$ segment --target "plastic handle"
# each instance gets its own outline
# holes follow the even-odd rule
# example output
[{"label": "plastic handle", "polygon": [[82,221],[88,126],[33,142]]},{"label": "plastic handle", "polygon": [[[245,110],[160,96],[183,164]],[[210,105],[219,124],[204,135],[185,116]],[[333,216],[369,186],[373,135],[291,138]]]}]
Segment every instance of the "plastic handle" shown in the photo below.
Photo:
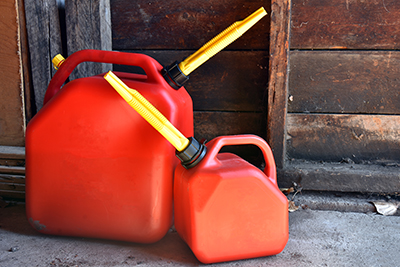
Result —
[{"label": "plastic handle", "polygon": [[277,186],[276,169],[274,157],[272,152],[269,146],[265,141],[265,140],[258,136],[249,134],[250,135],[243,135],[223,136],[217,137],[207,143],[208,153],[202,161],[209,161],[214,160],[219,152],[223,146],[236,145],[255,145],[261,149],[265,162],[265,167],[264,171],[265,175],[269,178],[271,182]]},{"label": "plastic handle", "polygon": [[196,52],[187,58],[179,64],[179,67],[183,73],[187,76],[194,70],[199,66],[209,59],[241,36],[267,14],[267,13],[263,7],[259,8],[259,9],[242,21],[238,21],[234,23],[226,29],[204,45]]},{"label": "plastic handle", "polygon": [[163,67],[154,59],[144,54],[128,53],[112,51],[96,50],[87,49],[85,50],[81,50],[74,53],[70,56],[60,65],[58,70],[51,80],[47,89],[44,100],[45,105],[61,88],[61,87],[78,64],[85,62],[95,62],[128,65],[141,67],[145,72],[147,76],[147,81],[153,83],[158,83],[160,84],[165,82],[160,73]]},{"label": "plastic handle", "polygon": [[149,102],[136,90],[130,88],[124,83],[113,73],[110,70],[104,77],[110,84],[124,99],[129,105],[133,108],[149,123],[161,134],[179,151],[181,151],[187,147],[190,141],[170,123],[168,119],[164,116]]}]

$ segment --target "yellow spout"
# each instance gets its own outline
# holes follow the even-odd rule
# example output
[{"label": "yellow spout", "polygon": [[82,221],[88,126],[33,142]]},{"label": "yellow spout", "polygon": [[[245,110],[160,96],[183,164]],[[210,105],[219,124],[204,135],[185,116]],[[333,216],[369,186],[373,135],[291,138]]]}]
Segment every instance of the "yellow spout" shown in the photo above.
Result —
[{"label": "yellow spout", "polygon": [[211,40],[204,45],[196,52],[187,58],[179,64],[179,67],[183,73],[187,76],[194,70],[210,58],[240,37],[242,35],[262,18],[267,14],[267,13],[263,7],[259,8],[259,9],[242,21],[238,21],[233,24]]},{"label": "yellow spout", "polygon": [[149,102],[136,90],[130,88],[113,73],[110,70],[104,77],[111,85],[124,99],[129,105],[133,108],[148,122],[158,131],[179,151],[183,150],[189,145],[189,140],[177,129]]}]

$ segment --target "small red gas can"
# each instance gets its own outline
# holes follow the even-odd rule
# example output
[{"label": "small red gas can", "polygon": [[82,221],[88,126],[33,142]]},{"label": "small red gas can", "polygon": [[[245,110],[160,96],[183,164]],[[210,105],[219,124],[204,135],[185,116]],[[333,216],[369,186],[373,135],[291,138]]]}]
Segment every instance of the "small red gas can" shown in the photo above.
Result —
[{"label": "small red gas can", "polygon": [[[284,248],[288,240],[288,200],[281,192],[277,186],[275,162],[271,151],[267,143],[259,137],[253,135],[220,136],[206,144],[207,154],[195,167],[187,169],[180,165],[175,169],[174,192],[175,226],[178,233],[190,247],[198,259],[204,263],[212,263],[272,255],[280,253]],[[250,144],[258,146],[262,150],[266,165],[264,172],[236,155],[229,153],[218,153],[223,146]]]},{"label": "small red gas can", "polygon": [[124,73],[116,73],[126,84],[139,91],[148,99],[179,129],[186,135],[193,136],[193,121],[192,100],[183,87],[177,90],[173,89],[160,74],[162,67],[157,61],[148,56],[141,54],[93,50],[83,50],[73,54],[65,60],[51,81],[46,96],[46,104],[28,124],[26,134],[26,202],[27,216],[33,227],[42,233],[61,235],[102,238],[145,243],[156,242],[164,236],[172,224],[173,193],[173,171],[179,161],[175,156],[175,150],[165,139],[134,110],[128,106],[125,102],[101,75],[73,80],[60,89],[72,70],[81,62],[90,61],[138,66],[144,70],[147,75],[139,75]]}]

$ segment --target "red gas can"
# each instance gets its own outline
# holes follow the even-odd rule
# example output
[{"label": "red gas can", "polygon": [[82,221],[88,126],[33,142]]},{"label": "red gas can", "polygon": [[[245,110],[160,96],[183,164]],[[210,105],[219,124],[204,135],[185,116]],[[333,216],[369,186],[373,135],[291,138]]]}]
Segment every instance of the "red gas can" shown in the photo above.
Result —
[{"label": "red gas can", "polygon": [[[275,162],[271,151],[267,143],[259,137],[253,135],[221,136],[206,144],[207,154],[195,167],[187,169],[181,165],[177,166],[175,173],[174,188],[175,227],[179,234],[191,248],[197,258],[204,263],[212,263],[272,255],[280,253],[284,248],[288,240],[288,202],[277,186]],[[228,153],[218,153],[224,145],[254,144],[262,150],[266,165],[264,172],[234,154]]]},{"label": "red gas can", "polygon": [[83,50],[73,54],[62,64],[50,83],[46,97],[47,103],[29,123],[26,133],[26,200],[27,216],[30,222],[38,231],[48,234],[103,238],[145,243],[155,242],[164,236],[172,224],[172,189],[174,168],[179,162],[175,155],[175,150],[165,139],[134,110],[130,108],[112,87],[100,75],[71,81],[60,90],[60,88],[74,68],[81,62],[88,61],[140,66],[147,75],[116,73],[127,85],[137,90],[153,103],[172,123],[186,135],[193,136],[193,115],[191,98],[183,87],[178,90],[171,88],[161,75],[162,65],[147,55],[93,50]]}]

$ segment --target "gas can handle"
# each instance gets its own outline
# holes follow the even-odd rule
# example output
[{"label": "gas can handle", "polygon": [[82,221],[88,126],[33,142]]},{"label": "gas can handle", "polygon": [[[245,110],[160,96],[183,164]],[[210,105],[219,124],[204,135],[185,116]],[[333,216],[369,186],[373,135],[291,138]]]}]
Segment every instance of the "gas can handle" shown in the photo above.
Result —
[{"label": "gas can handle", "polygon": [[208,151],[203,161],[207,161],[215,159],[217,155],[223,146],[234,145],[255,145],[261,149],[265,162],[265,167],[264,171],[265,175],[269,178],[271,182],[277,186],[276,169],[274,157],[272,152],[269,146],[264,139],[255,135],[249,134],[243,135],[221,136],[215,138],[206,144]]},{"label": "gas can handle", "polygon": [[147,76],[147,81],[151,83],[156,83],[160,84],[165,82],[160,73],[163,67],[154,59],[149,56],[142,54],[111,51],[86,49],[85,50],[81,50],[74,53],[70,56],[60,65],[58,70],[51,80],[45,94],[44,103],[45,105],[58,91],[78,64],[85,62],[91,62],[108,63],[141,67],[145,72]]}]

